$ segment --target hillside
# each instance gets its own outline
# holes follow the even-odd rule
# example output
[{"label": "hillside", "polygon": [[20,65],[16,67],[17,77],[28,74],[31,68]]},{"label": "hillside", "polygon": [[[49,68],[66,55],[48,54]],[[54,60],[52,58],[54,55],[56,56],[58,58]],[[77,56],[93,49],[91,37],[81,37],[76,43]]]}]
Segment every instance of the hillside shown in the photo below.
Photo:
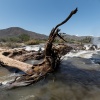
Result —
[{"label": "hillside", "polygon": [[[9,28],[0,30],[0,38],[2,39],[3,38],[12,37],[16,37],[22,34],[28,34],[31,38],[36,39],[46,39],[49,37],[43,34],[40,34],[35,32],[29,31],[19,27],[11,27]],[[87,37],[94,38],[91,36],[81,36],[71,35],[63,33],[60,34],[65,36],[63,37],[68,40],[68,39],[75,40],[81,40],[86,38]]]},{"label": "hillside", "polygon": [[65,34],[61,34],[65,36],[63,37],[68,39],[69,37],[69,39],[80,40],[85,39],[87,37],[94,38],[91,36],[81,36],[71,35],[64,33]]},{"label": "hillside", "polygon": [[38,39],[46,39],[48,37],[45,35],[34,32],[30,31],[17,27],[11,27],[9,28],[0,30],[0,38],[12,37],[16,37],[22,34],[28,34],[31,38]]}]

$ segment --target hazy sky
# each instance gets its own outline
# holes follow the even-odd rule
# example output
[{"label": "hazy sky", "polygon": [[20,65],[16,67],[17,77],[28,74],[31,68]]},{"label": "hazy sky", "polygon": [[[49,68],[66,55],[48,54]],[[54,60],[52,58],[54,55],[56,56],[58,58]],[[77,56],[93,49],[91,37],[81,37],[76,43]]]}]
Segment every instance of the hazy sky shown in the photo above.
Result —
[{"label": "hazy sky", "polygon": [[10,27],[20,27],[25,29],[28,30],[43,34],[49,35],[51,29],[57,24],[64,20],[69,14],[69,13],[77,7],[78,7],[78,11],[67,23],[60,27],[62,33],[63,32],[72,35],[87,35],[100,36],[100,0],[0,0],[0,29],[4,29]]}]

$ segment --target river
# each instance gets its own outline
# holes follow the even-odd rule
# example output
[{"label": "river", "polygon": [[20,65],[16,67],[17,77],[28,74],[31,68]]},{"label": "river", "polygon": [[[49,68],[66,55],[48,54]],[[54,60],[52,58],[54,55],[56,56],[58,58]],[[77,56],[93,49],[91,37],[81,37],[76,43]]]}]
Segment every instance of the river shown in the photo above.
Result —
[{"label": "river", "polygon": [[[9,90],[3,89],[1,87],[0,92],[0,100],[100,100],[100,63],[99,65],[100,59],[100,51],[79,51],[81,52],[76,52],[70,53],[61,58],[63,59],[60,66],[60,67],[58,71],[52,74],[50,74],[44,79],[30,86],[17,88]],[[8,71],[6,68],[0,67],[0,81],[4,81],[5,84],[8,80],[9,80],[13,79],[16,75],[20,75],[18,74],[17,74],[12,70]],[[32,63],[33,65],[34,61],[32,60],[28,61],[26,62],[28,63]]]}]

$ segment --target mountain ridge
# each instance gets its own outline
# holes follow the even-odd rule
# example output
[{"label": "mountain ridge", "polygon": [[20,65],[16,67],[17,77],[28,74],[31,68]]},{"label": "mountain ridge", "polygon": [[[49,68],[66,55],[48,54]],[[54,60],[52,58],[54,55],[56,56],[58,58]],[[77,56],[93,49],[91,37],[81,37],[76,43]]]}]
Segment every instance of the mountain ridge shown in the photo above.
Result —
[{"label": "mountain ridge", "polygon": [[43,34],[38,33],[26,30],[22,28],[18,27],[8,27],[10,28],[2,29],[0,31],[0,38],[13,37],[20,36],[18,35],[24,34],[28,34],[31,38],[38,39],[45,39],[49,36],[47,36]]},{"label": "mountain ridge", "polygon": [[[19,27],[8,27],[10,28],[2,29],[0,31],[0,38],[13,37],[20,36],[18,35],[24,34],[28,34],[31,38],[36,39],[46,39],[49,37],[46,35],[42,34],[30,31],[24,29]],[[64,38],[68,38],[72,39],[79,40],[83,39],[87,37],[93,38],[93,36],[80,36],[72,35],[64,33],[65,34],[62,33],[63,36],[64,34]]]}]

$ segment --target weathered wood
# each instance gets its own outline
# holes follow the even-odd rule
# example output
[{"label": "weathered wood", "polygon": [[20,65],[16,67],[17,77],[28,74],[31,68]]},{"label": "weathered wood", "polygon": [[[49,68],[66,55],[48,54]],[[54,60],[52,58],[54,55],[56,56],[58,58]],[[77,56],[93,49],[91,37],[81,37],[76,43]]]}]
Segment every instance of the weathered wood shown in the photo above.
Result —
[{"label": "weathered wood", "polygon": [[24,63],[25,62],[19,62],[21,61],[15,60],[13,59],[3,55],[4,52],[0,52],[0,62],[2,65],[9,66],[15,68],[17,68],[26,73],[27,73],[29,76],[31,72],[32,74],[32,65]]},{"label": "weathered wood", "polygon": [[[57,27],[53,28],[50,34],[47,42],[45,48],[45,56],[44,61],[40,64],[39,64],[32,66],[32,65],[30,66],[29,64],[27,65],[24,63],[14,60],[10,58],[7,58],[1,54],[0,60],[5,62],[6,64],[10,66],[14,66],[19,69],[25,72],[26,74],[27,72],[27,75],[21,76],[17,78],[15,78],[15,80],[9,84],[9,86],[14,87],[19,85],[20,86],[32,84],[32,83],[37,81],[44,77],[47,73],[54,71],[60,64],[60,59],[61,55],[60,55],[58,50],[54,48],[53,47],[53,43],[55,39],[57,36],[63,40],[66,41],[59,35],[59,31],[61,31],[57,28],[67,22],[72,16],[74,14],[77,12],[77,7],[76,9],[72,11],[66,19],[57,25],[55,26]],[[17,65],[15,64],[20,63]],[[70,51],[69,49],[68,52]],[[19,67],[20,66],[22,67]]]},{"label": "weathered wood", "polygon": [[10,58],[24,62],[25,61],[30,59],[39,60],[44,58],[44,52],[42,51],[43,52],[33,51],[27,51],[23,49],[11,49],[9,50],[5,50],[5,52],[3,52],[3,56],[4,55]]}]

